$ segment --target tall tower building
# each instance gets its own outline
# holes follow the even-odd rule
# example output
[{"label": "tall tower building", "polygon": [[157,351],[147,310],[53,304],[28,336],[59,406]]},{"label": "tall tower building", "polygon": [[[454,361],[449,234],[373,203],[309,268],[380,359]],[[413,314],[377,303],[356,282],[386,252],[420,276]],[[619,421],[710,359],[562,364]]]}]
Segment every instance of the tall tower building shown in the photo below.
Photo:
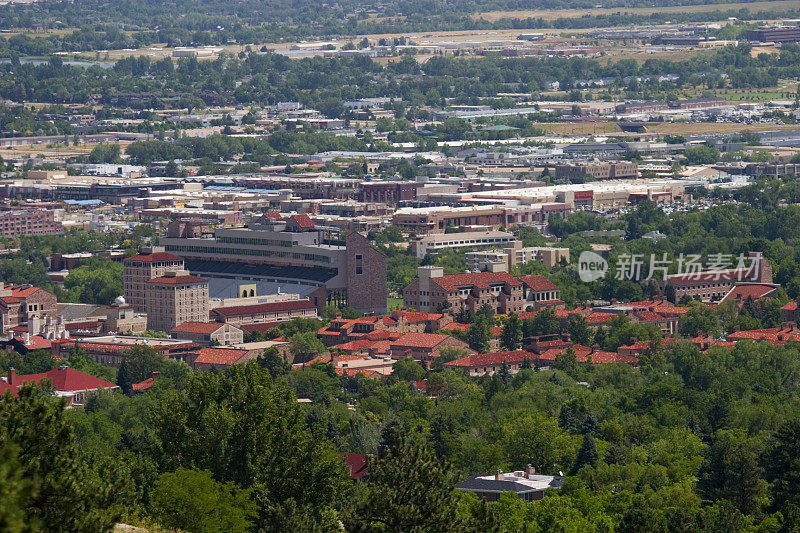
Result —
[{"label": "tall tower building", "polygon": [[185,322],[209,322],[209,287],[208,280],[192,275],[187,270],[167,271],[163,276],[149,280],[146,284],[145,299],[148,329],[156,331],[170,331],[177,326]]},{"label": "tall tower building", "polygon": [[138,254],[124,259],[123,264],[123,281],[125,301],[137,312],[146,312],[146,305],[145,300],[147,287],[147,283],[152,279],[164,276],[168,272],[183,270],[184,262],[182,258],[173,254],[165,252],[163,247],[141,248]]}]

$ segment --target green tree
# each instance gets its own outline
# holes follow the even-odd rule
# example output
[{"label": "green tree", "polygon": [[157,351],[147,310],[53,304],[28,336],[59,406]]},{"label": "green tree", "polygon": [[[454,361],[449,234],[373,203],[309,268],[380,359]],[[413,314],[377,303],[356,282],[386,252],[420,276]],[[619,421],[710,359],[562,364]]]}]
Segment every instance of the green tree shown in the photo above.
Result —
[{"label": "green tree", "polygon": [[795,418],[783,424],[774,435],[764,463],[767,468],[767,479],[771,482],[771,486],[775,507],[781,509],[788,505],[800,507],[800,419]]},{"label": "green tree", "polygon": [[369,465],[369,477],[362,491],[354,493],[350,508],[346,509],[342,516],[347,532],[376,532],[380,531],[401,533],[411,531],[444,532],[459,529],[459,521],[456,513],[457,501],[454,487],[455,478],[448,466],[437,458],[429,447],[412,441],[396,433],[390,444]]},{"label": "green tree", "polygon": [[466,334],[466,341],[470,348],[480,353],[486,353],[489,349],[489,345],[492,335],[492,326],[488,319],[481,315],[476,315],[473,320],[472,324]]},{"label": "green tree", "polygon": [[291,369],[291,365],[284,358],[276,347],[272,346],[264,350],[258,358],[259,365],[267,370],[273,378],[288,374]]},{"label": "green tree", "polygon": [[575,462],[569,475],[574,475],[578,473],[580,469],[586,466],[595,466],[599,460],[599,456],[596,447],[595,439],[591,433],[588,433],[583,436],[583,441]]},{"label": "green tree", "polygon": [[747,439],[741,431],[720,430],[714,435],[714,440],[707,450],[698,475],[698,489],[704,497],[714,500],[728,500],[744,514],[752,514],[758,511],[766,493],[766,482],[762,479],[763,471],[759,465],[758,444],[752,439]]},{"label": "green tree", "polygon": [[252,489],[252,499],[258,506],[254,527],[260,530],[277,532],[301,529],[296,523],[305,520],[320,525],[329,522],[334,502],[340,498],[348,480],[344,464],[332,443],[323,436],[315,434],[306,423],[306,410],[296,402],[296,397],[284,382],[273,383],[271,376],[254,361],[244,365],[235,365],[223,374],[193,373],[182,390],[171,391],[157,398],[148,409],[147,429],[153,436],[153,456],[162,471],[170,471],[180,467],[211,472],[215,480],[222,483],[233,482],[241,489]]},{"label": "green tree", "polygon": [[685,149],[684,154],[686,158],[686,162],[691,165],[696,165],[713,164],[719,161],[720,153],[716,148],[701,145]]},{"label": "green tree", "polygon": [[197,471],[180,468],[173,472],[165,473],[160,475],[150,493],[150,511],[154,518],[163,526],[174,529],[179,529],[194,533],[235,532],[247,532],[252,525],[250,519],[255,517],[256,505],[250,498],[251,490],[238,488],[234,483],[220,483],[214,480],[209,470]]},{"label": "green tree", "polygon": [[500,342],[501,347],[505,350],[511,351],[519,349],[522,339],[522,323],[517,314],[511,313],[504,322]]},{"label": "green tree", "polygon": [[0,398],[0,477],[5,482],[0,484],[0,520],[12,530],[16,528],[22,531],[109,531],[133,502],[133,493],[128,483],[130,473],[121,465],[107,461],[100,464],[90,465],[81,454],[65,409],[65,401],[43,394],[40,386],[28,384],[19,389],[18,398],[7,394]]},{"label": "green tree", "polygon": [[320,341],[315,332],[310,331],[306,332],[300,332],[293,335],[289,338],[289,349],[296,359],[302,361],[307,360],[316,355],[323,354],[326,350],[325,345]]},{"label": "green tree", "polygon": [[89,161],[92,163],[104,163],[115,164],[123,162],[120,156],[121,152],[119,144],[115,143],[100,143],[92,149],[89,155]]},{"label": "green tree", "polygon": [[573,343],[588,346],[592,343],[593,333],[584,316],[578,313],[573,313],[568,316],[567,330]]},{"label": "green tree", "polygon": [[425,370],[420,363],[411,358],[404,358],[396,361],[392,367],[392,376],[402,381],[416,382],[422,380],[425,376]]}]

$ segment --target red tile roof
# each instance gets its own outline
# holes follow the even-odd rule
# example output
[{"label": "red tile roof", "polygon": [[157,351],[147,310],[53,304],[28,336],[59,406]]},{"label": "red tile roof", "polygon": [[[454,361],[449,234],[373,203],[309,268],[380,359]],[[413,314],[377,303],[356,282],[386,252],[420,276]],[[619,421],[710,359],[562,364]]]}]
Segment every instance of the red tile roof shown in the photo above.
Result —
[{"label": "red tile roof", "polygon": [[155,378],[151,377],[139,382],[131,385],[132,390],[137,391],[149,390],[152,386]]},{"label": "red tile roof", "polygon": [[202,322],[184,322],[171,330],[171,332],[180,333],[208,334],[212,334],[224,326],[224,323],[214,322],[210,322],[206,323]]},{"label": "red tile roof", "polygon": [[137,254],[126,258],[122,261],[156,262],[163,261],[182,261],[182,258],[173,254],[165,252],[158,252],[150,254]]},{"label": "red tile roof", "polygon": [[18,387],[25,383],[32,382],[39,382],[46,378],[50,380],[57,391],[72,392],[77,392],[90,390],[94,390],[98,388],[117,388],[117,385],[100,379],[90,375],[68,367],[64,367],[43,373],[15,376],[12,385],[4,381],[0,383],[0,395],[6,390],[10,390],[12,395],[16,395]]},{"label": "red tile roof", "polygon": [[596,324],[608,322],[617,316],[617,313],[593,312],[586,317],[587,323],[592,324]]},{"label": "red tile roof", "polygon": [[313,229],[315,226],[314,222],[311,219],[308,214],[302,213],[304,214],[299,214],[291,215],[291,219],[297,223],[299,227],[306,229]]},{"label": "red tile roof", "polygon": [[527,359],[533,362],[537,357],[537,355],[524,350],[498,352],[470,355],[444,364],[445,365],[462,368],[467,368],[492,365],[501,365],[504,363],[520,363]]},{"label": "red tile roof", "polygon": [[29,297],[41,289],[35,286],[30,286],[26,287],[11,287],[11,296],[15,298],[25,298]]},{"label": "red tile roof", "polygon": [[655,312],[650,311],[646,310],[641,310],[636,312],[636,316],[640,321],[645,322],[661,322],[665,320],[665,317]]},{"label": "red tile roof", "polygon": [[291,301],[248,305],[224,307],[219,307],[211,310],[211,314],[218,314],[224,316],[233,316],[288,311],[310,309],[315,309],[314,305],[307,300]]},{"label": "red tile roof", "polygon": [[539,275],[528,275],[526,276],[520,276],[519,279],[532,290],[536,292],[545,291],[558,291],[560,288],[548,280],[545,276]]},{"label": "red tile roof", "polygon": [[203,348],[197,351],[198,356],[194,363],[222,365],[230,365],[234,364],[242,358],[247,352],[247,350],[232,348]]},{"label": "red tile roof", "polygon": [[[608,352],[600,350],[596,350],[592,353],[592,348],[580,345],[573,345],[572,348],[576,355],[576,359],[578,363],[587,363],[590,355],[593,363],[601,364],[615,363],[638,364],[639,360],[636,356],[626,356],[618,354],[614,352]],[[554,361],[557,355],[564,353],[567,349],[557,349],[553,348],[537,356],[541,360],[545,360]]]},{"label": "red tile roof", "polygon": [[798,305],[797,301],[791,301],[781,307],[782,310],[791,311],[797,310],[798,306]]},{"label": "red tile roof", "polygon": [[735,300],[739,299],[743,301],[749,298],[757,299],[768,296],[776,290],[776,287],[771,285],[765,284],[751,283],[753,284],[738,284],[731,288],[729,292],[722,298],[721,302],[731,299]]},{"label": "red tile roof", "polygon": [[443,327],[442,330],[453,331],[468,331],[471,326],[470,324],[463,324],[456,322],[451,322]]},{"label": "red tile roof", "polygon": [[24,345],[27,349],[31,350],[42,349],[50,349],[52,345],[51,341],[39,335],[33,335],[29,337],[28,342],[25,342],[24,337],[17,337],[14,339]]},{"label": "red tile roof", "polygon": [[157,284],[173,285],[180,284],[184,284],[207,283],[207,280],[193,275],[184,275],[182,276],[163,276],[149,280],[148,283]]},{"label": "red tile roof", "polygon": [[393,346],[426,348],[434,348],[451,336],[443,334],[413,333],[406,333],[394,342],[392,344]]},{"label": "red tile roof", "polygon": [[355,480],[359,480],[369,473],[368,466],[367,457],[365,454],[345,453],[344,456],[351,478]]},{"label": "red tile roof", "polygon": [[478,273],[471,273],[447,275],[430,280],[441,287],[446,291],[451,292],[456,290],[460,287],[473,286],[477,288],[484,289],[489,288],[490,285],[498,283],[506,283],[512,286],[518,286],[522,284],[518,279],[505,272],[491,273],[493,272],[482,272]]},{"label": "red tile roof", "polygon": [[651,341],[642,340],[644,341],[637,341],[629,345],[620,347],[626,349],[630,350],[641,351],[649,349],[651,345]]}]

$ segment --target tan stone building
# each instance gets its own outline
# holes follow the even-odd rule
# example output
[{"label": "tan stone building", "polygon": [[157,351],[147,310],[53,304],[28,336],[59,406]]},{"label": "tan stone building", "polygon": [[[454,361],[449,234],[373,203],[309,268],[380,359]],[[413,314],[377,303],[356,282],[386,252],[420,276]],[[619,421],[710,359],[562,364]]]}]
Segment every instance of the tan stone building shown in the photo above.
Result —
[{"label": "tan stone building", "polygon": [[418,268],[418,278],[406,287],[403,291],[404,305],[420,311],[433,312],[441,312],[446,309],[454,314],[463,309],[468,309],[474,313],[484,304],[491,306],[497,314],[519,313],[523,310],[524,302],[523,283],[506,272],[486,272],[463,274],[444,275],[441,267],[425,267]]},{"label": "tan stone building", "polygon": [[208,280],[192,275],[187,270],[167,271],[164,276],[159,277],[149,280],[146,285],[145,302],[148,319],[148,329],[156,331],[170,331],[177,326],[186,322],[207,322],[209,318],[209,289]]},{"label": "tan stone building", "polygon": [[180,339],[192,341],[204,346],[209,346],[215,341],[221,345],[240,344],[244,341],[244,331],[230,324],[215,322],[184,322],[171,330],[171,338]]},{"label": "tan stone building", "polygon": [[137,312],[146,312],[147,308],[145,301],[147,289],[147,283],[152,279],[164,276],[167,272],[183,270],[184,262],[182,258],[170,253],[165,252],[163,247],[153,247],[151,248],[142,248],[138,254],[124,259],[123,264],[123,276],[124,296],[127,303]]}]

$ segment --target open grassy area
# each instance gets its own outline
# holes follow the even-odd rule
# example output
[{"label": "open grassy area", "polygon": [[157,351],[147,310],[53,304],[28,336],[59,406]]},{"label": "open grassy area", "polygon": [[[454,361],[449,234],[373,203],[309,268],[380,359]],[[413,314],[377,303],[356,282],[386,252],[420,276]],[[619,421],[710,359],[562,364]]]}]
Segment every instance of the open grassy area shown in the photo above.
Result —
[{"label": "open grassy area", "polygon": [[388,297],[387,300],[387,311],[390,313],[403,307],[403,298],[398,298]]},{"label": "open grassy area", "polygon": [[733,10],[745,8],[752,12],[765,11],[784,11],[800,9],[800,0],[769,0],[763,1],[740,3],[731,3],[679,6],[628,8],[621,7],[613,8],[575,9],[501,11],[478,13],[472,16],[476,19],[483,19],[489,21],[495,21],[505,18],[521,19],[530,18],[541,18],[547,20],[555,20],[561,18],[574,18],[622,13],[648,15],[655,12],[662,13],[692,13]]}]

